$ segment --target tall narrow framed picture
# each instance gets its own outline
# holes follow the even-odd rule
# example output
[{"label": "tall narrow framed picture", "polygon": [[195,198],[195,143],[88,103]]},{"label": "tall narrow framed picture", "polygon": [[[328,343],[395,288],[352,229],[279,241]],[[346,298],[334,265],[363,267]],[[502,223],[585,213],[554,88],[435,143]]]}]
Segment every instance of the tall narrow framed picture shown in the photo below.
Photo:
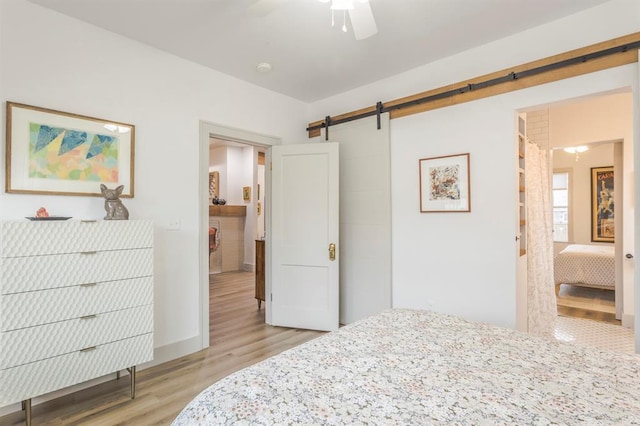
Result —
[{"label": "tall narrow framed picture", "polygon": [[6,192],[11,193],[68,195],[102,196],[100,184],[113,188],[123,184],[124,188],[121,197],[134,197],[134,159],[135,129],[134,125],[11,102],[6,103]]},{"label": "tall narrow framed picture", "polygon": [[604,242],[615,243],[615,227],[614,222],[615,216],[614,193],[614,166],[591,168],[591,196],[592,218],[592,225],[591,240],[594,242]]},{"label": "tall narrow framed picture", "polygon": [[469,153],[462,154],[420,159],[419,163],[420,185],[420,212],[471,212],[470,195],[470,182],[469,163],[470,157]]}]

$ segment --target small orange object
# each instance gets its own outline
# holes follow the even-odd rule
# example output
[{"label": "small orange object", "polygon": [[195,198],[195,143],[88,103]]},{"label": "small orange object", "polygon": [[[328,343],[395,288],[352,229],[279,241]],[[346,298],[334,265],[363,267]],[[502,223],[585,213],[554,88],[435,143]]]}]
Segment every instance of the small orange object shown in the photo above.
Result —
[{"label": "small orange object", "polygon": [[49,213],[47,212],[46,208],[42,207],[36,212],[36,217],[40,218],[43,217],[49,217]]}]

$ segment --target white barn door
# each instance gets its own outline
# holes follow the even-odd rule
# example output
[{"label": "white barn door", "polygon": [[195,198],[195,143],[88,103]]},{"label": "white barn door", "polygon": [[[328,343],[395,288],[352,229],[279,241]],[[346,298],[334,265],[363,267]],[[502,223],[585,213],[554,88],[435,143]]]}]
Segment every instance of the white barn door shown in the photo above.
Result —
[{"label": "white barn door", "polygon": [[341,254],[340,285],[340,322],[345,325],[392,306],[391,269],[391,191],[390,164],[390,126],[388,114],[381,114],[381,129],[377,129],[377,117],[371,117],[329,127],[329,140],[339,142],[340,150],[340,232]]}]

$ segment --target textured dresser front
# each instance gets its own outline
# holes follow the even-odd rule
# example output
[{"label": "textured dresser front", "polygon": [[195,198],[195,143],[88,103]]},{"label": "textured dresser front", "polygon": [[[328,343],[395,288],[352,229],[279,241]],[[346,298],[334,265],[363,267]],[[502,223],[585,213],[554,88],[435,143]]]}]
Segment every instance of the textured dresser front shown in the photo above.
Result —
[{"label": "textured dresser front", "polygon": [[153,226],[150,221],[133,220],[129,221],[47,221],[39,222],[21,221],[1,222],[0,227],[0,406],[24,400],[150,361],[153,356]]}]

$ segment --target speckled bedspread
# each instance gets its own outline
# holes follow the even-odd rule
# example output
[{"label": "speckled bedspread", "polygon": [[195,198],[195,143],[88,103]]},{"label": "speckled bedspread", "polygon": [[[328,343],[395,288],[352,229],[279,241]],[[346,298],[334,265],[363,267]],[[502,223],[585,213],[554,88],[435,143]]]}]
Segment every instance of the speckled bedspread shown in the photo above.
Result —
[{"label": "speckled bedspread", "polygon": [[201,393],[175,418],[174,425],[256,424],[261,425],[286,424],[405,424],[409,425],[440,424],[640,424],[640,358],[633,355],[601,351],[597,349],[550,341],[515,331],[425,311],[389,310],[329,333],[222,379]]},{"label": "speckled bedspread", "polygon": [[615,289],[615,249],[613,246],[591,245],[583,245],[576,244],[568,246],[555,256],[554,261],[554,280],[556,284],[585,284],[589,286],[597,286],[611,289]]}]

